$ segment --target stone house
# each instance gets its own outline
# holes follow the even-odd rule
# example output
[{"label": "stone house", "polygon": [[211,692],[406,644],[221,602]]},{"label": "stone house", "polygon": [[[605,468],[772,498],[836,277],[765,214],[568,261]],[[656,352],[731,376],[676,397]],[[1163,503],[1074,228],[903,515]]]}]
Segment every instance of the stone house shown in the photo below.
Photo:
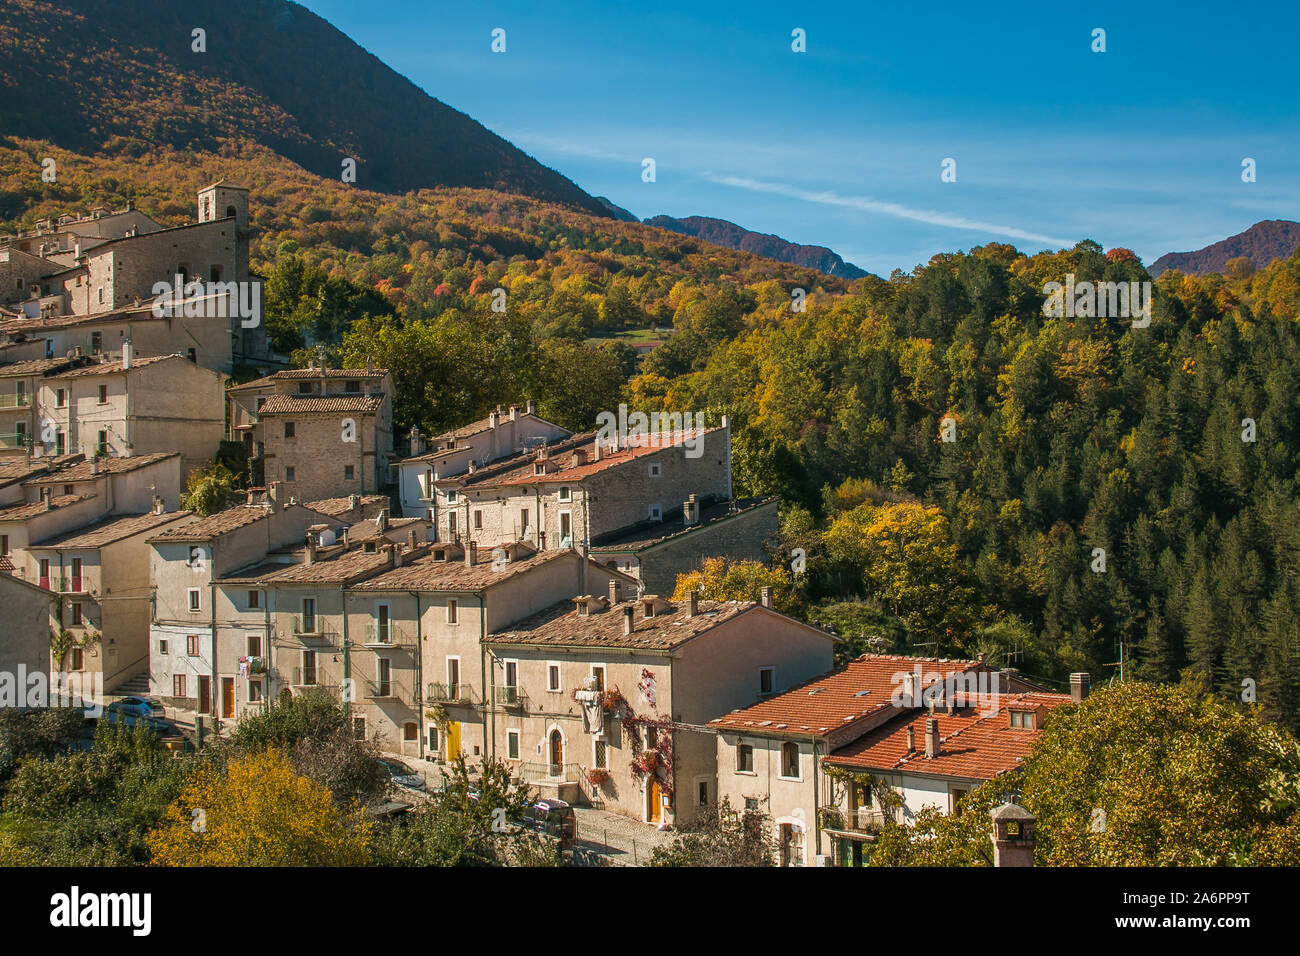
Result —
[{"label": "stone house", "polygon": [[992,670],[981,661],[865,655],[837,670],[708,721],[717,734],[718,791],[734,810],[759,809],[771,815],[781,865],[861,865],[879,828],[888,820],[906,824],[925,806],[958,813],[960,799],[977,785],[1012,769],[1028,754],[1049,710],[1072,699],[1040,689],[1011,672]]},{"label": "stone house", "polygon": [[48,671],[50,652],[49,618],[55,597],[51,592],[0,570],[0,603],[4,608],[5,627],[0,628],[0,672],[16,675],[21,667],[29,674]]},{"label": "stone house", "polygon": [[523,409],[513,404],[506,410],[499,406],[485,418],[425,440],[414,427],[410,437],[410,457],[395,463],[400,506],[404,515],[431,517],[435,503],[432,491],[437,480],[466,473],[472,464],[479,467],[521,454],[527,449],[549,445],[572,436],[572,432],[537,415],[535,403],[529,400]]},{"label": "stone house", "polygon": [[509,627],[492,631],[482,640],[492,664],[492,700],[496,703],[492,755],[509,761],[531,785],[566,799],[590,799],[645,823],[684,821],[717,799],[717,744],[707,722],[718,712],[749,703],[766,688],[769,693],[823,672],[831,665],[836,637],[758,603],[702,601],[693,593],[676,605],[650,594],[631,599],[612,590],[607,594],[590,594],[556,604]]}]

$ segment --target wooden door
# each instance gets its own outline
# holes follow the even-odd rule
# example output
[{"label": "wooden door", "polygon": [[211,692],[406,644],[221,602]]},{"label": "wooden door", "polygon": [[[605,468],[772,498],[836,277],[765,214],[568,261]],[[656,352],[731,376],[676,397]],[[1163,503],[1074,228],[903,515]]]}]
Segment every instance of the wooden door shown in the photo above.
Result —
[{"label": "wooden door", "polygon": [[221,677],[221,716],[224,718],[233,718],[235,715],[235,682],[233,677]]},{"label": "wooden door", "polygon": [[198,712],[202,714],[211,714],[210,677],[206,675],[200,675],[198,678]]},{"label": "wooden door", "polygon": [[449,722],[446,734],[446,758],[449,762],[461,754],[461,726],[460,722]]},{"label": "wooden door", "polygon": [[552,775],[560,775],[563,771],[564,758],[562,737],[559,731],[556,730],[552,732],[550,739],[550,762],[551,766],[550,771]]},{"label": "wooden door", "polygon": [[649,822],[659,822],[661,818],[662,804],[662,793],[659,780],[657,776],[652,775],[649,780],[648,793],[649,804],[648,813]]}]

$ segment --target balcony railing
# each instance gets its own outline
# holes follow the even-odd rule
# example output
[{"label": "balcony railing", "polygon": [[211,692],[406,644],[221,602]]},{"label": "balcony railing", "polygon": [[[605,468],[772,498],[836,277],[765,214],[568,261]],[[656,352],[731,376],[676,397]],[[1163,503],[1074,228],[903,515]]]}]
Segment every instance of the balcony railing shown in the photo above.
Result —
[{"label": "balcony railing", "polygon": [[31,436],[25,433],[8,433],[4,434],[0,434],[0,449],[22,449],[31,447],[32,443]]},{"label": "balcony railing", "polygon": [[819,809],[821,825],[824,829],[848,832],[878,832],[884,825],[889,816],[885,812],[873,809],[859,808],[848,810],[834,806],[824,806]]},{"label": "balcony railing", "polygon": [[466,682],[448,683],[430,682],[427,687],[426,700],[433,702],[474,702],[477,698],[472,685]]},{"label": "balcony railing", "polygon": [[365,627],[365,644],[372,646],[381,646],[400,645],[408,643],[407,638],[407,632],[400,626],[391,622],[384,625],[374,622],[367,623]]},{"label": "balcony railing", "polygon": [[20,395],[8,394],[4,394],[0,396],[0,409],[7,408],[21,408],[30,407],[32,403],[32,399],[30,395],[26,394]]},{"label": "balcony railing", "polygon": [[580,768],[576,763],[527,762],[520,765],[518,773],[522,779],[537,782],[575,782],[579,780]]},{"label": "balcony railing", "polygon": [[498,705],[511,708],[525,706],[526,695],[522,689],[516,686],[496,686],[494,690],[494,699]]},{"label": "balcony railing", "polygon": [[327,640],[335,633],[327,628],[324,619],[318,614],[309,617],[299,616],[292,617],[292,628],[293,634],[301,639]]},{"label": "balcony railing", "polygon": [[385,681],[366,678],[361,681],[364,695],[367,699],[376,700],[398,700],[410,703],[411,697],[406,684],[391,678]]}]

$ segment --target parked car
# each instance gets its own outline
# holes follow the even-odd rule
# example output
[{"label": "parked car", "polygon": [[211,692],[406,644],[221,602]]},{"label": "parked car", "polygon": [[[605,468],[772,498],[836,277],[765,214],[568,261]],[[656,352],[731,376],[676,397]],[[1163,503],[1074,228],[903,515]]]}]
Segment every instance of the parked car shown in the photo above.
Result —
[{"label": "parked car", "polygon": [[160,718],[164,717],[164,709],[161,703],[154,699],[135,696],[127,696],[106,706],[105,710],[115,712],[134,717]]},{"label": "parked car", "polygon": [[533,802],[524,808],[522,819],[518,822],[524,827],[559,840],[561,850],[571,850],[576,840],[576,815],[573,809],[567,802],[556,799],[544,799]]},{"label": "parked car", "polygon": [[134,728],[142,719],[148,728],[161,736],[172,736],[180,734],[180,730],[172,721],[165,718],[162,704],[152,699],[131,696],[108,704],[104,707],[100,720],[109,723],[120,723],[129,728]]},{"label": "parked car", "polygon": [[421,774],[401,761],[391,758],[381,758],[381,762],[388,771],[392,782],[400,786],[416,790],[424,790],[426,786],[425,780]]}]

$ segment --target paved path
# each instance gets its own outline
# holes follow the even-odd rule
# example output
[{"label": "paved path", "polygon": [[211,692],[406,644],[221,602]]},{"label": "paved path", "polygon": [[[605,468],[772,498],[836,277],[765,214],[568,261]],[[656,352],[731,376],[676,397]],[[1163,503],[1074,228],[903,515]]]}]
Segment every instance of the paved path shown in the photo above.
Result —
[{"label": "paved path", "polygon": [[677,834],[671,831],[659,831],[653,826],[610,811],[578,806],[574,808],[577,821],[577,848],[602,857],[611,865],[626,866],[645,865],[655,847],[670,844]]}]

